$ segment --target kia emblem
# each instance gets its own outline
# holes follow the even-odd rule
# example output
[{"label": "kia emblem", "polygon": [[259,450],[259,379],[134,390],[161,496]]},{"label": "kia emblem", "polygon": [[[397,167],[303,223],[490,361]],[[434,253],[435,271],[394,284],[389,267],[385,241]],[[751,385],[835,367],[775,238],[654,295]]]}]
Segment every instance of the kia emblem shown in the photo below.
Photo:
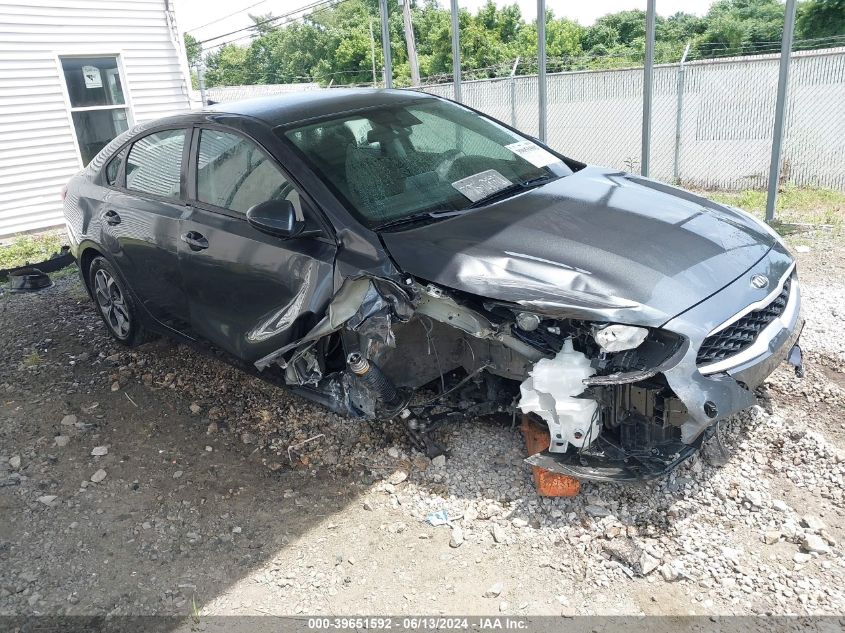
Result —
[{"label": "kia emblem", "polygon": [[763,289],[767,287],[769,283],[769,279],[765,276],[760,274],[756,274],[751,277],[751,285],[756,288]]}]

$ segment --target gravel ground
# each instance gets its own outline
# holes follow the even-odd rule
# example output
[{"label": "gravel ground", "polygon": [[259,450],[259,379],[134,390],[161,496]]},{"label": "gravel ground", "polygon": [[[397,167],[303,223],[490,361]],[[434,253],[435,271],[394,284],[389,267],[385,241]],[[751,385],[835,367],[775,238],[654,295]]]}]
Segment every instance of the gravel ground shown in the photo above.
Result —
[{"label": "gravel ground", "polygon": [[[0,298],[0,615],[43,614],[379,614],[845,614],[845,582],[843,477],[845,473],[845,327],[843,323],[845,252],[840,241],[820,237],[799,257],[807,325],[802,338],[808,370],[803,381],[781,366],[761,390],[759,406],[722,424],[722,437],[729,454],[726,465],[715,443],[666,479],[637,485],[586,484],[575,499],[539,499],[534,492],[520,434],[507,420],[483,419],[445,429],[439,439],[451,453],[434,462],[412,451],[399,430],[379,424],[350,422],[181,345],[161,340],[129,352],[110,341],[80,283],[70,275],[43,293]],[[450,524],[434,527],[424,519],[435,511],[447,512]]]}]

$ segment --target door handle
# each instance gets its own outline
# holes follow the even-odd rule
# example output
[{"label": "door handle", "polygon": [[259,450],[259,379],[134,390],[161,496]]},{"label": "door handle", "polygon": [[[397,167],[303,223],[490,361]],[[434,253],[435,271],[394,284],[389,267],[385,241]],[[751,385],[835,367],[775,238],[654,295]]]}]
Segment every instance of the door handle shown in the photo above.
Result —
[{"label": "door handle", "polygon": [[113,226],[117,225],[121,223],[121,218],[117,212],[113,210],[108,210],[100,215],[101,219],[109,225]]},{"label": "door handle", "polygon": [[187,244],[191,250],[196,251],[207,249],[209,246],[208,240],[201,234],[195,231],[189,231],[186,233],[181,235],[181,240]]}]

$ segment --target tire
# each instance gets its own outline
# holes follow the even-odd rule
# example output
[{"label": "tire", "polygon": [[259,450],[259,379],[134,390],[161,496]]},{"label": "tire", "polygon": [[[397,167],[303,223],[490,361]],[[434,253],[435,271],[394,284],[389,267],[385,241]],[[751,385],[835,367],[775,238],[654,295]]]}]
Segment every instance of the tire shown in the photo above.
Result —
[{"label": "tire", "polygon": [[103,256],[97,256],[91,263],[88,270],[88,283],[97,308],[111,336],[120,343],[128,347],[135,347],[147,341],[148,335],[141,323],[140,315],[128,290],[112,265]]}]

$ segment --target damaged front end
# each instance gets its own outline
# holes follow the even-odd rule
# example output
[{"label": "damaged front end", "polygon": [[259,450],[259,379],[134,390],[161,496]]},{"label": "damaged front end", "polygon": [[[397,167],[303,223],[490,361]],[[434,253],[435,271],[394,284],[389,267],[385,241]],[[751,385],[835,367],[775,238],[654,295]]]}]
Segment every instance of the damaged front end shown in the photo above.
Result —
[{"label": "damaged front end", "polygon": [[[430,432],[445,422],[489,414],[523,415],[550,430],[549,448],[526,459],[529,464],[582,479],[601,480],[646,479],[662,475],[693,454],[714,429],[717,421],[754,404],[754,389],[794,347],[800,332],[799,297],[794,268],[785,259],[773,294],[737,314],[723,314],[742,297],[741,289],[730,286],[662,327],[626,325],[547,309],[539,310],[437,286],[409,276],[398,280],[369,276],[346,279],[332,299],[323,319],[304,337],[256,362],[258,368],[280,367],[289,386],[346,417],[394,419],[403,425],[418,449],[432,456],[443,450],[431,439]],[[716,362],[701,355],[716,339],[724,348]],[[740,327],[757,327],[756,332],[742,331],[737,343],[726,335]]]}]

